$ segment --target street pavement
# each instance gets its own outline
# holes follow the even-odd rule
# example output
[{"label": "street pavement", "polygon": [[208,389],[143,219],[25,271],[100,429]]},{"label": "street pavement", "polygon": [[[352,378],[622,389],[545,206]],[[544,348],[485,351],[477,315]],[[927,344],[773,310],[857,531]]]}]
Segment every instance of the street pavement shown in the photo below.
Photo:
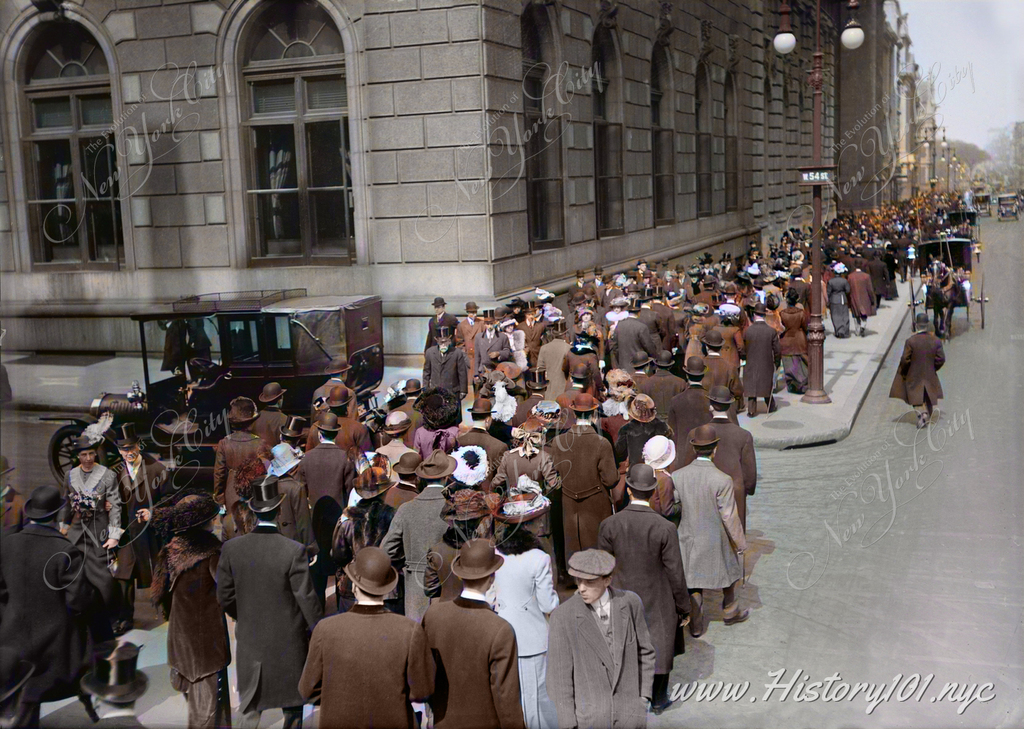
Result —
[{"label": "street pavement", "polygon": [[[954,339],[945,345],[947,363],[939,375],[946,395],[933,427],[918,432],[910,406],[887,397],[910,322],[904,319],[893,345],[883,357],[847,438],[830,445],[783,451],[758,447],[758,492],[748,499],[747,583],[738,590],[741,607],[752,608],[748,622],[728,627],[721,620],[720,591],[706,591],[705,608],[711,626],[700,639],[687,639],[686,653],[676,658],[671,680],[681,697],[667,712],[649,720],[650,727],[1017,727],[1024,726],[1024,550],[1022,546],[1024,391],[1021,362],[1024,351],[1024,303],[1019,272],[1024,270],[1024,223],[983,222],[989,305],[985,331],[975,309],[969,329],[963,311],[957,313]],[[165,662],[166,625],[146,617],[143,594],[138,603],[144,626],[127,637],[145,646],[139,662],[150,677],[150,690],[139,702],[140,721],[147,726],[184,726],[185,701],[170,689]],[[54,425],[38,421],[39,414],[8,412],[0,432],[3,451],[15,462],[17,486],[48,480],[44,449]],[[43,726],[84,726],[84,714],[75,702],[47,705]],[[698,699],[695,691],[714,691],[720,682],[746,689],[738,700]],[[280,713],[269,712],[263,725],[281,725]],[[864,696],[880,694],[873,710]]]}]

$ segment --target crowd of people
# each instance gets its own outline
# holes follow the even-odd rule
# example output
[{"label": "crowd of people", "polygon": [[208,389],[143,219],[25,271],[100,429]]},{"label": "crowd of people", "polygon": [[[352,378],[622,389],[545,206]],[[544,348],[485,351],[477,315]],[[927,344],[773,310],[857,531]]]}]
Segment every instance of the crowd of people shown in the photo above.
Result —
[{"label": "crowd of people", "polygon": [[[169,622],[167,644],[172,687],[187,697],[189,727],[231,726],[227,665],[235,661],[241,725],[256,728],[264,711],[282,709],[286,727],[302,727],[303,704],[320,703],[320,727],[570,727],[641,726],[670,705],[669,678],[675,656],[707,630],[706,599],[719,596],[726,626],[750,619],[737,591],[745,577],[747,499],[755,494],[758,473],[752,435],[737,420],[775,410],[780,389],[802,394],[808,387],[807,332],[811,302],[809,231],[790,230],[766,253],[753,244],[744,256],[702,257],[691,266],[653,266],[645,259],[618,276],[579,270],[573,287],[558,296],[542,289],[492,310],[467,302],[464,317],[453,316],[439,296],[427,327],[422,377],[389,384],[382,423],[361,412],[344,358],[331,362],[306,418],[284,413],[285,388],[269,381],[258,399],[235,398],[227,415],[232,431],[217,447],[213,492],[175,489],[130,424],[107,436],[122,457],[114,470],[97,463],[97,440],[86,433],[74,445],[78,462],[61,488],[41,486],[18,505],[5,504],[0,599],[0,665],[11,726],[36,726],[41,703],[78,695],[91,717],[110,716],[128,727],[146,678],[134,668],[138,648],[118,638],[134,626],[135,588],[144,588]],[[820,295],[838,338],[850,336],[850,314],[859,332],[915,266],[914,246],[928,226],[942,225],[941,214],[921,217],[919,200],[870,215],[837,218],[823,231],[826,272]],[[923,330],[908,341],[892,393],[918,408],[921,427],[942,392],[935,374],[944,358],[939,340]],[[230,649],[227,618],[234,620],[235,652]]]}]

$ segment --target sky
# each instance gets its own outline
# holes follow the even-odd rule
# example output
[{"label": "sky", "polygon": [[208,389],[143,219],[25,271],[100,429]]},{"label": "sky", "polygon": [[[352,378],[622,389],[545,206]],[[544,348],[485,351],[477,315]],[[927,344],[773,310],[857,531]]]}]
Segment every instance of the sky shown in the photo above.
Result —
[{"label": "sky", "polygon": [[1024,0],[900,0],[900,10],[907,15],[912,52],[923,76],[933,69],[940,106],[940,125],[945,124],[948,138],[969,141],[983,148],[989,140],[991,129],[1024,120]]}]

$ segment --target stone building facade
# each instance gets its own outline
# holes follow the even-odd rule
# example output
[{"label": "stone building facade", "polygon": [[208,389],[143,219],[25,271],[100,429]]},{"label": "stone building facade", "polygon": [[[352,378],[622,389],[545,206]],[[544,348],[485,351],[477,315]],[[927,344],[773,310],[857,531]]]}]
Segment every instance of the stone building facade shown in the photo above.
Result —
[{"label": "stone building facade", "polygon": [[[8,0],[0,6],[0,150],[0,286],[8,349],[130,351],[137,347],[134,328],[123,317],[150,302],[166,302],[195,293],[304,287],[312,294],[380,295],[385,305],[385,350],[392,355],[418,353],[431,298],[443,294],[457,314],[468,299],[485,305],[540,286],[558,290],[581,268],[623,270],[640,258],[677,261],[702,251],[739,253],[751,239],[775,240],[782,229],[810,224],[810,192],[797,186],[794,167],[811,161],[811,93],[805,79],[814,45],[814,7],[793,3],[797,51],[782,58],[771,49],[778,22],[775,0],[707,0],[689,3],[595,0],[67,0],[42,11],[48,0]],[[825,0],[825,151],[833,151],[837,116],[836,57],[838,1]]]}]

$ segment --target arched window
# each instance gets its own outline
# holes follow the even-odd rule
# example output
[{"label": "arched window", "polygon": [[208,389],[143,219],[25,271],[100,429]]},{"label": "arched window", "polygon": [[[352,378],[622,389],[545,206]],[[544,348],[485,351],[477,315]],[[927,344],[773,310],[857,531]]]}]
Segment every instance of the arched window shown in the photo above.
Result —
[{"label": "arched window", "polygon": [[783,173],[785,201],[785,209],[790,210],[796,207],[798,190],[797,181],[797,172],[794,168],[798,163],[800,151],[798,123],[798,110],[791,97],[789,77],[783,75],[783,130],[784,134],[783,157]]},{"label": "arched window", "polygon": [[711,102],[707,69],[703,63],[699,63],[696,69],[694,106],[696,121],[697,193],[697,217],[710,216],[712,209],[712,129]]},{"label": "arched window", "polygon": [[564,244],[561,154],[561,116],[548,117],[543,110],[553,108],[556,104],[554,84],[548,83],[556,66],[550,25],[545,8],[529,5],[521,17],[521,41],[523,62],[524,118],[526,146],[525,174],[527,190],[527,205],[531,251],[539,251],[560,247]]},{"label": "arched window", "polygon": [[624,182],[622,158],[622,145],[623,129],[619,99],[620,68],[610,30],[602,26],[595,32],[592,47],[592,96],[594,135],[597,216],[597,231],[599,238],[624,234]]},{"label": "arched window", "polygon": [[108,66],[103,52],[91,34],[75,22],[46,22],[36,29],[26,45],[18,73],[22,87],[24,143],[29,160],[27,185],[32,257],[35,264],[73,264],[77,267],[115,267],[124,260],[118,169]]},{"label": "arched window", "polygon": [[354,208],[349,137],[348,103],[343,45],[338,29],[326,11],[312,0],[279,1],[268,4],[250,23],[241,66],[244,84],[243,135],[247,135],[247,200],[254,259],[292,263],[349,263],[355,262]]},{"label": "arched window", "polygon": [[725,143],[725,184],[726,210],[731,212],[739,209],[739,163],[737,103],[733,74],[729,73],[726,77],[725,85],[724,108]]},{"label": "arched window", "polygon": [[670,224],[675,222],[674,205],[675,194],[674,177],[674,123],[675,113],[673,101],[668,50],[666,45],[656,43],[651,62],[650,97],[652,129],[652,161],[654,200],[654,225]]}]

